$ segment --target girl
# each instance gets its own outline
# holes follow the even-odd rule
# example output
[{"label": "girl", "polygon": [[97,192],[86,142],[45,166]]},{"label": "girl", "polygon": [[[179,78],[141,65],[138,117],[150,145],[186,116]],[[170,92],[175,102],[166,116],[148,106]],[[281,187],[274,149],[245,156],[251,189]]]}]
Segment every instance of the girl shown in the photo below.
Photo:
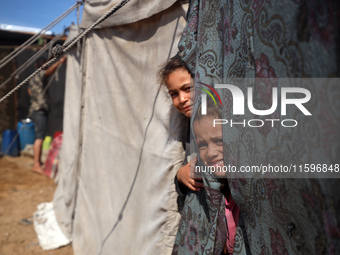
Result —
[{"label": "girl", "polygon": [[[190,74],[189,70],[183,61],[179,57],[175,56],[160,70],[159,75],[161,84],[166,85],[169,94],[172,100],[173,106],[181,113],[186,117],[186,122],[189,123],[192,110],[193,106],[193,101],[191,97],[190,91],[193,89],[192,74]],[[185,164],[178,170],[175,182],[176,182],[176,187],[178,192],[181,197],[185,196],[186,192],[186,187],[193,191],[199,191],[203,186],[202,179],[198,177],[199,178],[191,178],[190,173],[190,163],[185,160]],[[190,133],[188,128],[186,138],[187,144],[190,140]],[[193,158],[191,162],[194,166],[196,159],[197,158]],[[182,203],[183,202],[179,201],[179,207],[182,208]],[[184,146],[189,149],[188,145]]]},{"label": "girl", "polygon": [[[221,115],[220,108],[215,107],[215,105],[208,101],[206,115],[201,115],[201,110],[199,106],[193,121],[193,126],[195,141],[199,156],[199,165],[203,167],[203,180],[206,192],[205,196],[207,207],[209,207],[209,214],[204,215],[204,204],[197,208],[195,213],[203,215],[203,227],[199,231],[197,236],[201,236],[202,247],[198,251],[200,255],[205,251],[212,251],[212,254],[232,254],[235,241],[236,228],[238,223],[240,210],[231,197],[228,185],[225,178],[219,179],[225,177],[225,173],[216,171],[212,173],[208,172],[206,167],[213,167],[214,170],[223,169],[224,163],[222,125],[213,125],[214,119],[221,119]],[[187,223],[180,222],[179,232],[191,231]],[[185,251],[178,254],[187,254]],[[176,238],[175,245],[179,241]],[[211,239],[215,240],[212,243]],[[203,232],[209,233],[208,235]]]}]

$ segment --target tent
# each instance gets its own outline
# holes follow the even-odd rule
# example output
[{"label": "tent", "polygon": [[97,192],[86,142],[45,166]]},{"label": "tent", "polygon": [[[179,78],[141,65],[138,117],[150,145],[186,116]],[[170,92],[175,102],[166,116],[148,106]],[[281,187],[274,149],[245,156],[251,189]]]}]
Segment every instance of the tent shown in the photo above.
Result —
[{"label": "tent", "polygon": [[[185,152],[179,138],[181,128],[178,116],[171,107],[171,101],[157,82],[157,71],[163,63],[177,52],[177,45],[185,24],[187,3],[178,1],[150,1],[132,1],[89,33],[77,46],[69,52],[66,77],[63,136],[56,190],[53,201],[54,209],[59,225],[63,232],[73,243],[74,254],[167,254],[171,252],[180,216],[177,210],[176,193],[173,180]],[[81,26],[88,27],[107,10],[115,5],[118,1],[86,1]]]}]

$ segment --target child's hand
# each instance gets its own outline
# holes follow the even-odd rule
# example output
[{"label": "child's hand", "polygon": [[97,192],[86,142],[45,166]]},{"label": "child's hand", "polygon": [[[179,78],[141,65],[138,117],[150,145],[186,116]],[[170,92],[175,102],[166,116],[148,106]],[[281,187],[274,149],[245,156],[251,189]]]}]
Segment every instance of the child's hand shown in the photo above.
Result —
[{"label": "child's hand", "polygon": [[199,191],[201,187],[202,189],[203,187],[202,178],[192,178],[190,175],[190,171],[194,176],[194,168],[197,161],[197,157],[195,157],[187,164],[183,166],[179,169],[177,173],[177,180],[186,186],[190,189],[194,191]]}]

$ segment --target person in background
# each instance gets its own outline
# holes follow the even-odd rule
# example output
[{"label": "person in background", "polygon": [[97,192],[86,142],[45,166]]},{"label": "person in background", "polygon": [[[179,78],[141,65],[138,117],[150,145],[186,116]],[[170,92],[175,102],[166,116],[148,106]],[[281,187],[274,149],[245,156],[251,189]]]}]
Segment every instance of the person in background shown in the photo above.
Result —
[{"label": "person in background", "polygon": [[[32,170],[34,173],[44,174],[42,167],[41,157],[42,145],[44,139],[46,134],[47,128],[47,120],[49,107],[48,106],[48,98],[45,89],[47,82],[47,78],[53,74],[57,70],[58,66],[66,62],[66,55],[65,55],[55,63],[50,66],[45,70],[43,70],[37,74],[34,78],[31,79],[28,85],[28,93],[30,96],[30,100],[29,117],[33,120],[35,132],[35,140],[33,146],[33,154],[34,162]],[[46,61],[44,58],[38,58],[35,65],[37,69],[41,67]]]}]

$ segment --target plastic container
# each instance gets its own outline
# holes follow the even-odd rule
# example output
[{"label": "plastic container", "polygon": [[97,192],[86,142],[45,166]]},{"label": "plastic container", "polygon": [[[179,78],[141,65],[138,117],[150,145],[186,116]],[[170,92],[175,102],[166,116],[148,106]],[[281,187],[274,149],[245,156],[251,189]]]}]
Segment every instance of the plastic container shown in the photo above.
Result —
[{"label": "plastic container", "polygon": [[23,120],[19,121],[17,127],[17,131],[19,134],[20,150],[24,150],[27,144],[33,144],[35,140],[35,137],[34,124],[31,119],[28,118]]},{"label": "plastic container", "polygon": [[18,156],[19,154],[19,143],[18,134],[16,130],[12,130],[8,129],[3,132],[2,137],[1,150],[2,154],[12,156]]},{"label": "plastic container", "polygon": [[49,150],[47,158],[45,163],[44,170],[45,175],[46,175],[49,177],[54,179],[56,176],[58,171],[59,159],[59,153],[62,143],[62,133],[59,133],[52,141],[50,150]]},{"label": "plastic container", "polygon": [[46,136],[44,140],[43,139],[42,150],[48,151],[50,148],[52,140],[52,137],[50,136]]},{"label": "plastic container", "polygon": [[53,136],[53,139],[62,134],[64,133],[61,131],[56,131]]}]

